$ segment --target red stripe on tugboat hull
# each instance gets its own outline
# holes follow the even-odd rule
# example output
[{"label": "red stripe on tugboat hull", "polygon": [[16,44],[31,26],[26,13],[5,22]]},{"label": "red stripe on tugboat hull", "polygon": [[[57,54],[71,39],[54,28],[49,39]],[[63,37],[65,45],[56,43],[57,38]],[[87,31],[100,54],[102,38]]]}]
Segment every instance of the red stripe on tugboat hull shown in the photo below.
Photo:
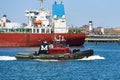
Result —
[{"label": "red stripe on tugboat hull", "polygon": [[38,34],[24,33],[0,33],[0,47],[36,47],[40,45],[40,43],[44,42],[42,41],[47,41],[48,43],[52,43],[52,41],[55,35],[56,36],[60,36],[58,35],[64,36],[65,39],[68,45],[69,44],[71,46],[80,46],[84,44],[85,40],[85,34],[81,33],[75,34]]}]

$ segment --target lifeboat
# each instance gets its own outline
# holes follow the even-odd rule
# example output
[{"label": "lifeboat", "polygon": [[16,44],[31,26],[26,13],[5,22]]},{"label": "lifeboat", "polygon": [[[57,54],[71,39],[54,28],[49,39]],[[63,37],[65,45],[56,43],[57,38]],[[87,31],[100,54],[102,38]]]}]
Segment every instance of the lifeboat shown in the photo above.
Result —
[{"label": "lifeboat", "polygon": [[51,60],[65,60],[76,59],[80,59],[86,57],[92,56],[93,54],[93,50],[92,49],[83,51],[80,51],[80,49],[76,49],[72,50],[66,45],[66,41],[63,39],[59,40],[55,40],[54,39],[53,44],[50,44],[46,42],[46,41],[41,44],[40,45],[39,51],[37,51],[33,53],[18,53],[15,57],[18,59],[43,59],[46,60],[44,59]]},{"label": "lifeboat", "polygon": [[40,20],[36,20],[35,19],[34,24],[42,24],[42,21]]}]

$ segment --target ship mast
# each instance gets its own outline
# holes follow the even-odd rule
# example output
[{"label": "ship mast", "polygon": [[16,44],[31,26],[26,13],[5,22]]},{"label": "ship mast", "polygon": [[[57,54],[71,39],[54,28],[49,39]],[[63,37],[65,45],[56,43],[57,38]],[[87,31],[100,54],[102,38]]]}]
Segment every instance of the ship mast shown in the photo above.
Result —
[{"label": "ship mast", "polygon": [[46,0],[39,0],[40,2],[40,10],[43,10],[43,2]]}]

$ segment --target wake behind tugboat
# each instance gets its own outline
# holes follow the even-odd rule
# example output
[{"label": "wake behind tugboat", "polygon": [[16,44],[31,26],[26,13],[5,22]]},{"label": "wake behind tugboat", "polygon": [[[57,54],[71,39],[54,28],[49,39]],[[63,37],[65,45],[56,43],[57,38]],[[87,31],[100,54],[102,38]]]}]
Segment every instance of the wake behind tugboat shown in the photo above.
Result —
[{"label": "wake behind tugboat", "polygon": [[8,61],[15,60],[17,59],[13,56],[0,56],[0,61]]},{"label": "wake behind tugboat", "polygon": [[59,35],[59,39],[58,40],[55,35],[55,38],[53,40],[53,44],[50,44],[45,41],[43,41],[45,42],[41,44],[40,47],[39,51],[37,51],[33,53],[18,53],[15,57],[18,59],[41,59],[46,60],[44,59],[51,60],[63,60],[78,59],[83,59],[81,58],[92,56],[94,52],[93,51],[92,49],[83,51],[80,51],[80,49],[75,49],[72,51],[68,46],[67,48],[66,41],[63,36]]}]

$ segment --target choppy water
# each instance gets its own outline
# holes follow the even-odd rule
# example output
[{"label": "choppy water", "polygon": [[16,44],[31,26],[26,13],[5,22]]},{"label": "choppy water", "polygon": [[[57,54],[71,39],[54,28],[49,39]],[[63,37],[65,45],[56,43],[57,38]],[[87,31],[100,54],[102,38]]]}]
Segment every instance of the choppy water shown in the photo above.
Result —
[{"label": "choppy water", "polygon": [[[37,60],[16,60],[14,56],[19,52],[30,52],[34,50],[35,49],[27,48],[0,48],[0,80],[120,80],[120,44],[114,43],[98,43],[97,45],[94,43],[85,43],[84,46],[84,48],[79,48],[81,49],[90,49],[88,48],[94,49],[94,51],[95,55],[88,58],[84,58],[79,60],[60,61],[47,61]],[[76,48],[76,47],[72,47],[72,49]],[[78,48],[80,47],[77,47]]]}]

